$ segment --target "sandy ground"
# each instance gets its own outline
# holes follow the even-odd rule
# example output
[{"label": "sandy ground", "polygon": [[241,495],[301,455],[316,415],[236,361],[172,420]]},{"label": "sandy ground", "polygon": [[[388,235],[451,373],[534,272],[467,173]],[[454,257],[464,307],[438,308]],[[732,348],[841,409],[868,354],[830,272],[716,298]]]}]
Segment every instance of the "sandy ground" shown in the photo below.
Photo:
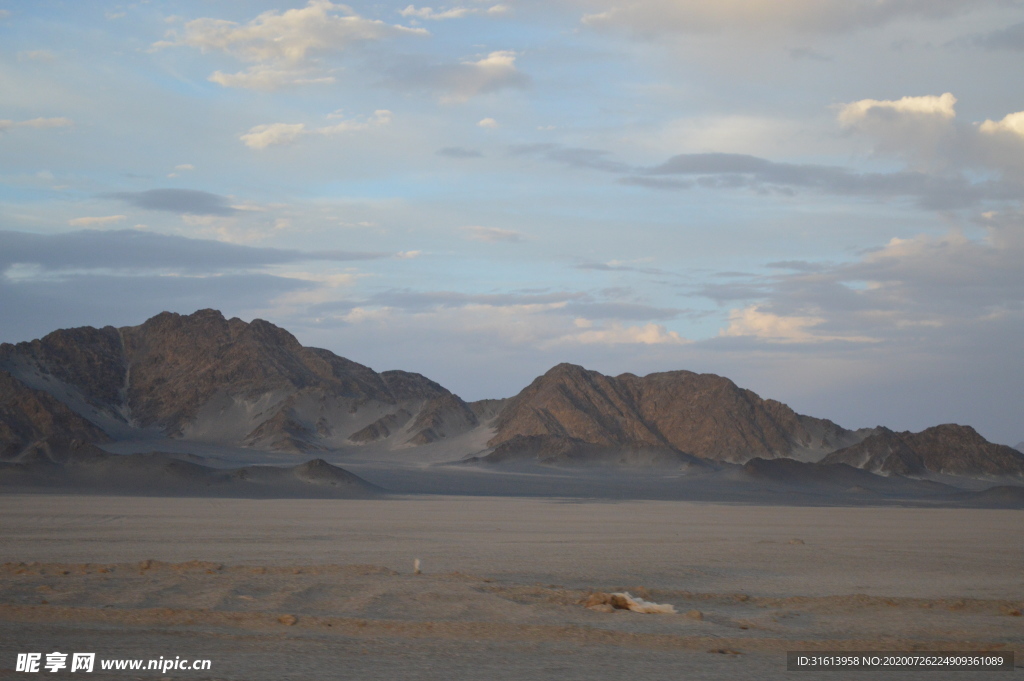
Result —
[{"label": "sandy ground", "polygon": [[[900,508],[803,508],[654,501],[597,501],[488,497],[410,497],[381,500],[238,500],[26,495],[0,495],[0,678],[32,678],[12,671],[17,652],[97,652],[101,658],[187,657],[212,659],[209,672],[95,672],[91,678],[272,679],[737,679],[976,679],[978,672],[786,672],[786,650],[1015,650],[1024,666],[1024,541],[1020,511]],[[594,612],[578,604],[589,592],[624,590],[677,607],[678,615]],[[412,575],[412,559],[421,558],[424,574]]]}]

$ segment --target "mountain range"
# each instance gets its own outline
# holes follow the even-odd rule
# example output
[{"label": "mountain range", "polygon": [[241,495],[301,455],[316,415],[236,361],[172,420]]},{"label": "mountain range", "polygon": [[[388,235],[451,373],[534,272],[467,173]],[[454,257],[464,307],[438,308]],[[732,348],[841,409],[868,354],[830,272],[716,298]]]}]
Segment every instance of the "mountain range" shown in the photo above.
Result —
[{"label": "mountain range", "polygon": [[326,350],[302,346],[289,332],[263,320],[228,319],[213,309],[186,315],[164,312],[137,326],[63,329],[29,342],[0,345],[0,461],[11,465],[39,459],[62,462],[85,443],[110,448],[118,442],[163,438],[185,443],[204,443],[283,455],[358,452],[368,457],[400,454],[413,462],[421,455],[488,466],[531,463],[550,466],[621,465],[647,467],[702,468],[790,458],[807,465],[847,466],[886,476],[1024,477],[1024,455],[1016,449],[988,442],[968,426],[945,424],[918,433],[896,432],[883,427],[848,430],[828,420],[799,414],[781,402],[765,399],[721,376],[681,371],[611,377],[570,364],[558,364],[510,399],[468,402],[421,374],[403,371],[376,371]]}]

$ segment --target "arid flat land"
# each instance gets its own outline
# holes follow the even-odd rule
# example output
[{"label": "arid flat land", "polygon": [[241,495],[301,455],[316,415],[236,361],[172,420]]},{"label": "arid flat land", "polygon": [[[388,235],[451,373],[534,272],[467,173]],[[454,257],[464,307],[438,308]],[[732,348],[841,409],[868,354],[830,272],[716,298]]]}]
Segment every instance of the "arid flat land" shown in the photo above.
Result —
[{"label": "arid flat land", "polygon": [[[786,650],[1017,650],[1018,665],[1024,664],[1024,540],[1021,511],[954,509],[753,506],[663,501],[589,501],[528,498],[419,496],[372,500],[238,500],[5,494],[0,505],[0,678],[28,678],[12,670],[17,652],[95,652],[102,658],[208,657],[210,672],[95,672],[91,678],[288,679],[712,679],[977,678],[977,672],[786,672]],[[677,608],[675,616],[588,610],[579,603],[592,591],[623,591]],[[420,558],[423,574],[413,575],[413,559]]]}]

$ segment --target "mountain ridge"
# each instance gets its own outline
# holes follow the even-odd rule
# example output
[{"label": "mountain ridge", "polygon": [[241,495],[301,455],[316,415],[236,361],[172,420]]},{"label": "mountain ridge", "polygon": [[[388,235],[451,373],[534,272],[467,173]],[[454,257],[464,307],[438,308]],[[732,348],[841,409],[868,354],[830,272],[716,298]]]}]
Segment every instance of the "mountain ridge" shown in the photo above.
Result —
[{"label": "mountain ridge", "polygon": [[519,461],[570,466],[596,464],[698,468],[706,463],[744,464],[750,461],[793,459],[806,463],[845,464],[883,475],[1024,476],[1024,454],[989,442],[967,426],[940,425],[917,434],[897,433],[883,427],[850,431],[829,420],[799,414],[782,402],[764,398],[724,377],[682,370],[609,376],[569,363],[557,364],[510,398],[469,403],[424,375],[399,370],[377,371],[327,350],[303,346],[291,333],[264,320],[227,319],[217,310],[204,309],[187,316],[165,311],[136,326],[63,329],[26,343],[0,344],[0,459],[13,461],[34,447],[40,451],[72,447],[72,442],[106,442],[157,436],[296,455],[314,452],[407,451],[410,462],[420,446],[433,451],[448,441],[464,448],[451,456],[496,465]]}]

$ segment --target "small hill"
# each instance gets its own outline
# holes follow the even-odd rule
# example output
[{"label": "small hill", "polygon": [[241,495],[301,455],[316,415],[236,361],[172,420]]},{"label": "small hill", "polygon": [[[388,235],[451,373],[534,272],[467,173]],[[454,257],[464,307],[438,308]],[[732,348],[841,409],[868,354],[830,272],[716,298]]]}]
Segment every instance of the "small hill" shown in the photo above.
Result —
[{"label": "small hill", "polygon": [[889,475],[919,475],[927,472],[951,475],[1024,476],[1024,454],[1010,447],[989,442],[968,425],[944,424],[917,433],[897,432],[882,428],[859,443],[832,453],[823,459],[821,463],[843,463],[872,472]]},{"label": "small hill", "polygon": [[615,466],[653,468],[706,468],[708,463],[669,447],[648,446],[639,444],[630,446],[612,446],[589,443],[570,437],[550,435],[517,435],[501,443],[489,455],[469,460],[490,464],[533,464],[562,467]]},{"label": "small hill", "polygon": [[51,451],[36,450],[16,463],[0,461],[0,489],[16,491],[67,491],[109,494],[240,497],[247,498],[371,498],[385,494],[384,490],[343,469],[317,459],[292,467],[251,466],[232,469],[214,468],[159,452],[125,455],[110,454],[91,445],[78,443],[56,455]]}]

